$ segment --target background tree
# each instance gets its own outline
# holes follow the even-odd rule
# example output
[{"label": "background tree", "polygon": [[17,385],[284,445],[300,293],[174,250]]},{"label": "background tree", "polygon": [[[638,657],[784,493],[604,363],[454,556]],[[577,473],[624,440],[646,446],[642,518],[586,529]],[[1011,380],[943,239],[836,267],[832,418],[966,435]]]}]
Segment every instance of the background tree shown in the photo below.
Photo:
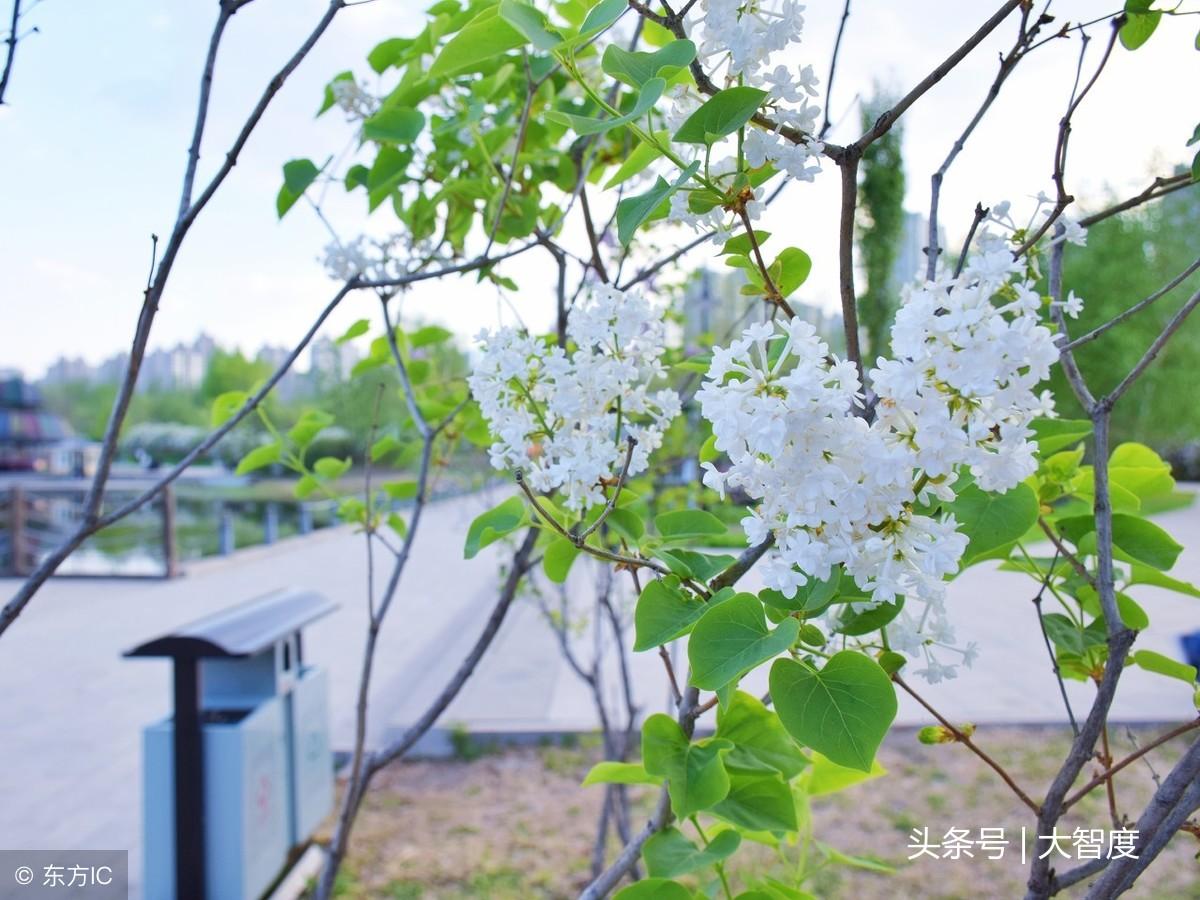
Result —
[{"label": "background tree", "polygon": [[[866,287],[859,297],[859,315],[865,336],[864,359],[873,362],[876,357],[887,352],[887,330],[899,299],[894,270],[898,254],[898,245],[903,232],[905,215],[904,209],[905,179],[902,154],[903,128],[898,124],[864,149],[860,165],[859,204],[858,238]],[[874,96],[862,103],[860,120],[865,133],[877,119],[894,105],[896,98],[877,86]]]},{"label": "background tree", "polygon": [[[1194,191],[1176,194],[1133,214],[1109,218],[1089,228],[1087,245],[1066,256],[1063,275],[1066,288],[1087,299],[1073,330],[1080,337],[1130,306],[1130,298],[1145,298],[1189,269],[1194,269],[1168,296],[1127,320],[1104,339],[1083,345],[1075,352],[1082,368],[1090,372],[1100,392],[1112,389],[1169,321],[1183,301],[1200,286],[1195,236],[1200,225],[1200,199]],[[1116,442],[1138,439],[1164,452],[1178,449],[1200,437],[1200,408],[1181,400],[1180,386],[1188,383],[1200,364],[1200,321],[1189,320],[1159,355],[1154,366],[1130,390],[1127,400],[1113,409],[1113,437]],[[1051,383],[1063,416],[1077,416],[1081,412],[1061,369],[1056,369]]]}]

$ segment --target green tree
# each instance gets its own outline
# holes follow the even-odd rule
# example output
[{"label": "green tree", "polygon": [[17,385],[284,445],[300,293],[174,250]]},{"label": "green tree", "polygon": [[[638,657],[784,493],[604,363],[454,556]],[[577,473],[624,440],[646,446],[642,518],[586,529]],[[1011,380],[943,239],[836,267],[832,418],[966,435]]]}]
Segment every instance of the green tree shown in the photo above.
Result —
[{"label": "green tree", "polygon": [[[1064,285],[1085,301],[1079,319],[1070,323],[1072,337],[1083,335],[1162,287],[1196,259],[1194,236],[1200,224],[1200,192],[1194,187],[1146,207],[1144,212],[1106,219],[1088,230],[1087,247],[1069,247],[1065,252]],[[1200,412],[1193,403],[1182,402],[1183,392],[1200,366],[1200,321],[1192,317],[1113,411],[1114,441],[1138,440],[1165,451],[1200,438]],[[1094,390],[1110,391],[1138,360],[1183,302],[1200,287],[1199,272],[1148,308],[1075,352],[1082,368],[1092,374]],[[1059,367],[1055,367],[1051,384],[1062,416],[1080,416],[1080,409]]]},{"label": "green tree", "polygon": [[206,406],[215,398],[230,391],[250,389],[270,376],[273,367],[265,361],[249,359],[238,350],[228,351],[217,349],[211,357],[199,390],[200,397]]},{"label": "green tree", "polygon": [[[866,276],[867,288],[859,297],[859,317],[865,333],[864,360],[873,362],[876,357],[887,352],[888,330],[898,300],[893,275],[898,252],[898,243],[903,233],[905,180],[902,151],[903,128],[898,124],[878,140],[865,148],[860,164],[861,177],[859,187],[860,214],[858,223],[860,256]],[[868,130],[882,113],[894,105],[895,99],[877,87],[873,97],[863,102],[861,117],[864,132]]]}]

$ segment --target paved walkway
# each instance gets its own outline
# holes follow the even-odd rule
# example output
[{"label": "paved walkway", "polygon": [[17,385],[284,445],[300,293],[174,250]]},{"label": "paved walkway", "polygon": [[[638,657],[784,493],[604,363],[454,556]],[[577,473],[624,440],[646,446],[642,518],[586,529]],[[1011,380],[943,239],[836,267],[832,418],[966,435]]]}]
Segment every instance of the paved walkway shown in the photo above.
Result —
[{"label": "paved walkway", "polygon": [[[337,529],[191,566],[186,577],[169,582],[60,579],[47,585],[0,643],[0,705],[5,725],[0,757],[0,846],[95,849],[131,847],[131,870],[138,879],[141,810],[140,729],[169,712],[171,682],[165,661],[120,659],[122,651],[157,633],[289,583],[322,591],[342,605],[339,611],[307,630],[306,657],[331,670],[334,745],[349,747],[364,624],[366,567],[361,536]],[[400,731],[420,713],[475,639],[496,597],[500,553],[491,548],[472,561],[461,560],[462,538],[471,519],[491,501],[476,495],[431,506],[380,643],[372,699],[372,744]],[[954,583],[950,601],[961,641],[978,640],[983,652],[975,666],[955,680],[926,688],[927,698],[954,719],[982,722],[1061,722],[1061,702],[1038,641],[1028,578],[980,565]],[[473,732],[540,733],[593,728],[591,697],[562,660],[557,644],[531,601],[515,605],[491,651],[440,724],[460,723]],[[1121,683],[1113,718],[1130,721],[1179,721],[1192,713],[1189,687],[1135,670]],[[1200,600],[1142,587],[1134,593],[1153,619],[1153,630],[1138,645],[1178,657],[1177,634],[1200,627]],[[1200,509],[1166,513],[1158,520],[1188,548],[1173,575],[1200,583]],[[647,712],[664,708],[666,697],[659,659],[651,652],[633,658],[634,681],[644,687],[639,702]],[[903,696],[899,722],[926,725],[929,717]],[[1077,710],[1087,710],[1089,686],[1070,684]],[[0,580],[0,596],[9,597],[17,582]],[[615,674],[609,665],[606,691],[616,692]],[[444,729],[425,748],[445,746]],[[583,571],[573,594],[586,597]],[[386,560],[376,561],[381,579]]]}]

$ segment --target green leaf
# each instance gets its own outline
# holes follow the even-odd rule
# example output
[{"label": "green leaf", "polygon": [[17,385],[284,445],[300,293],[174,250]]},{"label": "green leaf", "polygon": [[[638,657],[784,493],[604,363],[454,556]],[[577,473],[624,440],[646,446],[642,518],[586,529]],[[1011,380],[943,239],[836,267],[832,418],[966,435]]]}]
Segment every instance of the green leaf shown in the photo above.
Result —
[{"label": "green leaf", "polygon": [[662,777],[650,775],[641,764],[610,761],[602,761],[593,766],[583,781],[581,786],[589,786],[597,784],[649,784],[656,785],[662,783]]},{"label": "green leaf", "polygon": [[1168,570],[1172,568],[1183,548],[1174,538],[1158,525],[1144,518],[1119,514],[1113,515],[1113,541],[1116,546],[1134,560],[1160,570]]},{"label": "green leaf", "polygon": [[712,813],[738,826],[752,830],[776,833],[796,830],[797,823],[795,799],[788,784],[778,774],[762,775],[732,774],[730,778],[730,786],[727,796],[712,808]]},{"label": "green leaf", "polygon": [[774,770],[789,781],[808,765],[808,760],[782,724],[778,716],[752,695],[737,690],[727,705],[718,711],[716,736],[730,741],[735,746],[724,759],[728,772]]},{"label": "green leaf", "polygon": [[560,584],[565,582],[571,567],[580,551],[578,547],[572,542],[560,536],[554,539],[546,549],[543,558],[543,569],[547,577],[553,582]]},{"label": "green leaf", "polygon": [[729,790],[730,781],[720,755],[732,748],[728,741],[715,739],[691,743],[675,720],[664,714],[654,714],[646,720],[642,729],[642,744],[643,764],[648,773],[666,778],[673,811],[681,819],[713,806],[725,797]]},{"label": "green leaf", "polygon": [[786,298],[801,286],[807,278],[812,268],[812,261],[808,254],[798,248],[788,247],[782,251],[769,268],[773,280],[781,295]]},{"label": "green leaf", "polygon": [[310,159],[294,159],[283,165],[284,182],[277,196],[276,205],[278,218],[282,218],[299,199],[318,176],[320,171]]},{"label": "green leaf", "polygon": [[1161,16],[1161,12],[1149,10],[1151,0],[1126,0],[1125,8],[1126,20],[1119,29],[1119,37],[1122,44],[1126,49],[1131,51],[1136,50],[1146,43],[1157,27]]},{"label": "green leaf", "polygon": [[526,516],[525,504],[520,496],[514,496],[475,518],[469,527],[464,548],[464,558],[469,559],[474,558],[480,550],[517,529],[524,523]]},{"label": "green leaf", "polygon": [[[828,579],[820,581],[810,578],[806,584],[800,586],[793,598],[787,598],[779,591],[768,589],[759,592],[759,598],[763,603],[775,609],[787,612],[801,612],[806,619],[818,615],[830,606],[839,593],[843,574],[840,568],[835,568]],[[852,585],[852,579],[846,576]]]},{"label": "green leaf", "polygon": [[1197,678],[1197,671],[1195,667],[1178,661],[1150,650],[1138,650],[1132,654],[1132,660],[1140,667],[1148,671],[1181,680],[1189,684],[1195,683]]},{"label": "green leaf", "polygon": [[886,770],[876,759],[869,771],[865,772],[861,770],[842,766],[830,760],[822,754],[815,752],[812,756],[812,765],[807,775],[806,785],[809,796],[820,796],[835,793],[862,782],[886,775]]},{"label": "green leaf", "polygon": [[699,688],[713,690],[723,687],[753,668],[787,650],[796,641],[800,623],[790,616],[772,631],[768,630],[762,603],[753,594],[739,594],[729,600],[709,609],[694,626],[688,645],[689,662],[692,668],[691,683]]},{"label": "green leaf", "polygon": [[418,483],[414,480],[405,480],[403,481],[397,481],[387,482],[382,485],[383,490],[391,499],[401,501],[410,500],[416,497],[418,493],[419,487]]},{"label": "green leaf", "polygon": [[835,654],[820,671],[790,659],[778,659],[771,668],[769,681],[772,700],[783,723],[794,738],[841,765],[869,772],[877,749],[896,715],[897,703],[894,688],[889,678],[879,665],[861,653],[847,650]]},{"label": "green leaf", "polygon": [[887,625],[898,616],[904,605],[904,597],[897,597],[894,602],[882,602],[873,607],[856,612],[846,605],[834,622],[833,628],[838,633],[850,636],[860,636],[872,633]]},{"label": "green leaf", "polygon": [[409,346],[414,349],[445,342],[453,337],[453,332],[441,326],[435,325],[427,325],[408,335]]},{"label": "green leaf", "polygon": [[[690,632],[693,626],[709,608],[709,604],[694,598],[688,593],[679,588],[677,578],[651,580],[643,589],[637,603],[634,614],[635,634],[634,652],[651,649],[676,639]],[[710,602],[718,602],[715,596]]]},{"label": "green leaf", "polygon": [[628,8],[627,0],[600,0],[588,13],[579,30],[579,38],[586,38],[611,26]]},{"label": "green leaf", "polygon": [[697,847],[676,828],[669,827],[653,835],[646,843],[642,853],[650,877],[671,878],[691,873],[727,859],[737,850],[741,842],[741,835],[733,830],[725,830],[714,836],[704,848]]},{"label": "green leaf", "polygon": [[1130,442],[1120,444],[1110,454],[1108,470],[1111,483],[1122,487],[1142,499],[1170,494],[1176,488],[1170,465],[1153,450],[1145,445]]},{"label": "green leaf", "polygon": [[416,140],[425,125],[425,117],[423,113],[413,108],[397,106],[384,108],[363,122],[363,133],[365,138],[372,141],[408,144]]},{"label": "green leaf", "polygon": [[721,520],[707,511],[695,509],[673,510],[657,515],[654,520],[656,529],[663,538],[670,540],[687,540],[725,534],[728,528]]},{"label": "green leaf", "polygon": [[548,51],[553,49],[563,42],[563,36],[549,26],[545,17],[541,12],[529,4],[518,0],[501,0],[499,7],[499,14],[505,21],[519,32],[539,50]]},{"label": "green leaf", "polygon": [[709,144],[720,137],[734,133],[751,119],[765,98],[766,92],[756,88],[739,86],[725,89],[712,96],[684,122],[674,136],[675,141],[687,143]]},{"label": "green leaf", "polygon": [[674,73],[687,66],[696,58],[696,46],[691,40],[675,40],[655,52],[628,51],[615,44],[611,44],[605,49],[601,62],[602,68],[605,73],[632,87],[639,87],[655,77],[670,78]]},{"label": "green leaf", "polygon": [[958,520],[958,530],[970,539],[963,557],[964,567],[1018,540],[1037,522],[1039,506],[1036,494],[1028,485],[1023,483],[1004,493],[985,492],[973,484],[963,489],[948,507]]},{"label": "green leaf", "polygon": [[660,176],[656,179],[655,185],[646,193],[620,200],[617,207],[618,237],[623,246],[628,246],[638,228],[663,204],[688,181],[700,169],[700,161],[695,161],[683,171],[674,183],[669,183]]},{"label": "green leaf", "polygon": [[1188,582],[1173,578],[1152,568],[1138,565],[1132,565],[1128,585],[1144,584],[1155,586],[1200,599],[1200,589]]},{"label": "green leaf", "polygon": [[[731,238],[724,244],[720,255],[726,255],[735,254],[741,256],[748,256],[752,251],[749,233],[744,232]],[[755,240],[760,246],[771,236],[771,232],[755,230],[754,235]]]},{"label": "green leaf", "polygon": [[296,483],[293,489],[296,498],[302,500],[310,496],[318,490],[320,486],[320,482],[312,475],[303,475]]},{"label": "green leaf", "polygon": [[659,78],[649,80],[641,89],[630,111],[622,115],[604,119],[598,119],[554,111],[547,113],[547,118],[567,125],[580,135],[588,135],[604,133],[616,127],[631,123],[645,115],[660,98],[665,87],[665,81]]},{"label": "green leaf", "polygon": [[1044,459],[1059,451],[1077,444],[1091,435],[1092,427],[1090,420],[1038,418],[1031,423],[1031,427],[1038,444],[1038,455]]},{"label": "green leaf", "polygon": [[242,458],[236,467],[235,474],[240,476],[268,466],[279,461],[282,453],[282,448],[280,442],[276,441],[271,443],[259,446],[253,449]]},{"label": "green leaf", "polygon": [[352,324],[342,335],[335,340],[338,345],[343,344],[360,336],[368,332],[370,328],[370,321],[367,319],[359,319]]},{"label": "green leaf", "polygon": [[351,459],[341,459],[334,457],[324,457],[319,459],[314,463],[313,468],[317,475],[324,480],[335,480],[347,472],[351,465]]},{"label": "green leaf", "polygon": [[230,391],[221,394],[214,399],[210,415],[211,426],[216,427],[224,424],[236,415],[249,399],[249,395],[244,391]]},{"label": "green leaf", "polygon": [[613,900],[693,900],[693,895],[689,890],[676,882],[661,878],[647,878],[626,887],[620,891],[614,896]]},{"label": "green leaf", "polygon": [[304,412],[288,432],[288,438],[302,450],[310,445],[317,435],[326,428],[333,424],[335,418],[328,413],[321,410],[309,410]]},{"label": "green leaf", "polygon": [[444,46],[428,70],[429,78],[453,75],[472,69],[487,61],[527,43],[526,38],[501,17],[499,7],[489,6],[473,19]]}]

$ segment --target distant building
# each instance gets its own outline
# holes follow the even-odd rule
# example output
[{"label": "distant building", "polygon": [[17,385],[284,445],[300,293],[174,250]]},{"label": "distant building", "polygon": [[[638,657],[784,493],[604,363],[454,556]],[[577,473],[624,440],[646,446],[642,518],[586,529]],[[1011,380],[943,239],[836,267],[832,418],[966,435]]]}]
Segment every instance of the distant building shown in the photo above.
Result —
[{"label": "distant building", "polygon": [[[740,270],[716,271],[704,268],[696,272],[685,289],[683,309],[685,344],[692,350],[706,350],[714,344],[727,344],[747,326],[762,319],[766,307],[762,302],[741,293],[741,287],[749,282]],[[789,303],[800,317],[810,322],[826,338],[834,323],[830,316],[819,307],[790,298]]]},{"label": "distant building", "polygon": [[[180,343],[171,348],[150,351],[144,356],[139,375],[139,387],[166,390],[191,389],[199,386],[204,377],[210,360],[217,348],[215,341],[206,334],[201,334],[190,344]],[[123,352],[114,355],[94,366],[79,358],[60,358],[49,367],[42,381],[47,384],[59,384],[75,382],[104,383],[117,383],[124,378],[128,364],[128,354]]]},{"label": "distant building", "polygon": [[98,455],[98,445],[75,438],[69,426],[59,417],[42,409],[38,389],[20,378],[10,377],[0,380],[0,471],[26,471],[62,475],[89,475],[93,471]]},{"label": "distant building", "polygon": [[360,357],[354,346],[348,343],[339,344],[331,338],[324,336],[317,339],[312,343],[309,354],[311,375],[343,380],[348,378],[353,367]]}]

